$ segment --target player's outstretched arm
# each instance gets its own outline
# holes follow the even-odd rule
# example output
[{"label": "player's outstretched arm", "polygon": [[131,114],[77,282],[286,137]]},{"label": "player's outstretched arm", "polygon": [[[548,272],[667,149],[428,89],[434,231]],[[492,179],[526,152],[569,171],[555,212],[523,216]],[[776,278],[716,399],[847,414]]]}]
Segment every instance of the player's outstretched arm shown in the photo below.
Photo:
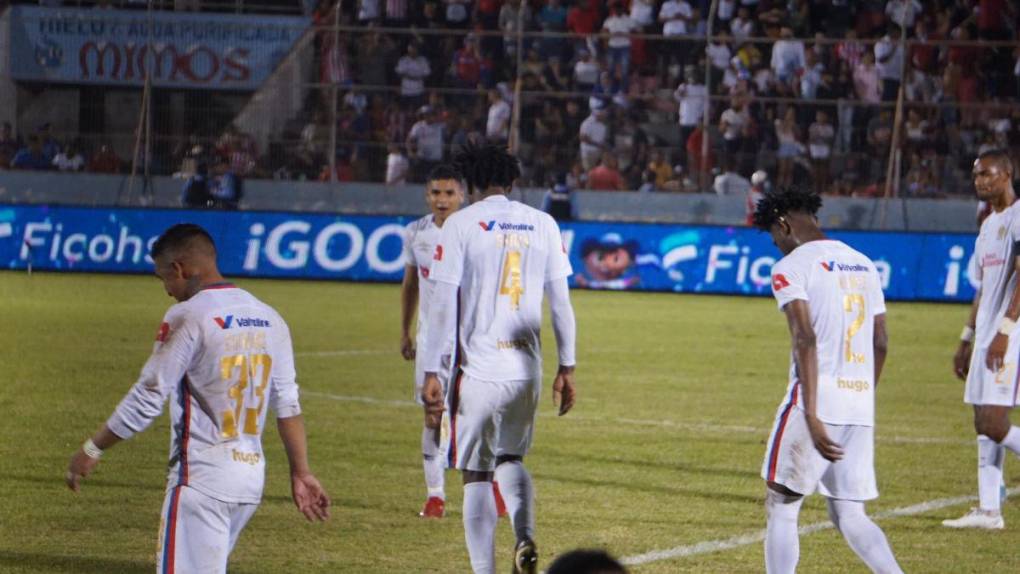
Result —
[{"label": "player's outstretched arm", "polygon": [[307,444],[303,418],[300,414],[290,417],[277,419],[278,431],[287,453],[291,475],[292,497],[299,510],[309,521],[326,520],[329,516],[331,502],[326,492],[317,479],[311,472],[307,457]]},{"label": "player's outstretched arm", "polygon": [[78,492],[80,488],[80,481],[91,473],[97,465],[103,452],[123,440],[110,430],[106,423],[72,455],[65,479],[67,485],[73,492]]},{"label": "player's outstretched arm", "polygon": [[418,303],[418,278],[417,269],[411,265],[406,265],[401,288],[401,354],[405,360],[411,360],[415,358],[416,351],[411,333],[411,327]]},{"label": "player's outstretched arm", "polygon": [[559,368],[553,384],[553,403],[559,406],[559,415],[562,416],[571,410],[576,400],[576,391],[574,379],[574,373],[576,362],[576,324],[574,312],[570,300],[567,278],[563,277],[546,283],[545,292],[549,303],[553,327],[559,355]]},{"label": "player's outstretched arm", "polygon": [[815,447],[826,460],[835,461],[842,458],[843,452],[840,446],[828,437],[824,424],[817,417],[818,364],[816,335],[811,324],[809,306],[807,300],[797,299],[790,302],[783,308],[787,317],[797,368],[798,379],[801,385],[806,421]]},{"label": "player's outstretched arm", "polygon": [[954,372],[959,379],[964,380],[967,378],[973,347],[974,333],[981,294],[979,290],[975,295],[972,304],[969,317],[961,334],[960,342],[953,359],[954,367]]}]

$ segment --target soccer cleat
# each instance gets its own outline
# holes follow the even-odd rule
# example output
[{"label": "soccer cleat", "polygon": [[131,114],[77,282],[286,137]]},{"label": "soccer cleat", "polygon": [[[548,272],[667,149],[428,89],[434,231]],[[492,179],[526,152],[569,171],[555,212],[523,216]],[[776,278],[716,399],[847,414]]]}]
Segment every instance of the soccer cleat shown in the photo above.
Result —
[{"label": "soccer cleat", "polygon": [[420,517],[427,518],[443,518],[445,514],[445,502],[443,498],[437,497],[429,497],[426,502],[424,507],[419,514]]},{"label": "soccer cleat", "polygon": [[493,481],[493,490],[497,512],[498,517],[503,517],[509,515],[506,507],[505,502],[502,496],[497,482]]},{"label": "soccer cleat", "polygon": [[537,548],[534,542],[528,538],[517,543],[514,553],[513,574],[535,574],[537,571],[537,560],[538,562]]},{"label": "soccer cleat", "polygon": [[942,522],[943,526],[954,528],[974,528],[995,530],[1004,528],[1004,521],[1001,513],[988,511],[983,510],[979,508],[972,508],[969,512],[959,519],[945,520]]}]

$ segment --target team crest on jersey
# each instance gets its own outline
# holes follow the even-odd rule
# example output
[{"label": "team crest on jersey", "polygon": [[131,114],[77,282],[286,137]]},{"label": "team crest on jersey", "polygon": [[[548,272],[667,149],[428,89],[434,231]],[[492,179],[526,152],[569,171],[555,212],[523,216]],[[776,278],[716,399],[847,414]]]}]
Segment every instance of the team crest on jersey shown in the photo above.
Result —
[{"label": "team crest on jersey", "polygon": [[436,245],[434,254],[433,259],[436,261],[441,261],[443,257],[443,246],[441,245]]},{"label": "team crest on jersey", "polygon": [[167,322],[163,322],[160,326],[156,336],[156,341],[162,343],[166,341],[168,337],[170,331],[170,327]]},{"label": "team crest on jersey", "polygon": [[773,290],[776,291],[780,291],[785,288],[790,286],[790,284],[786,277],[782,274],[777,274],[773,276],[772,282]]},{"label": "team crest on jersey", "polygon": [[1005,238],[1007,234],[1007,230],[1005,226],[1003,226],[998,229],[997,236],[998,239],[1001,240]]},{"label": "team crest on jersey", "polygon": [[430,269],[427,267],[423,266],[419,266],[420,271],[423,277],[427,279],[429,278],[430,273]]},{"label": "team crest on jersey", "polygon": [[490,231],[494,228],[495,224],[495,220],[491,220],[488,222],[480,221],[478,222],[483,231]]}]

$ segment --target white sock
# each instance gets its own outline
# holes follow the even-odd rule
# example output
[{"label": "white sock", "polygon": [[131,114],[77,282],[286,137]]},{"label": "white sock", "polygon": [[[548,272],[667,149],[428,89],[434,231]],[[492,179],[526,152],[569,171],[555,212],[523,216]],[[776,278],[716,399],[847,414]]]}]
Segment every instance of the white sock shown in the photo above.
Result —
[{"label": "white sock", "polygon": [[424,427],[422,437],[423,467],[428,496],[441,498],[445,500],[444,484],[445,480],[444,472],[445,466],[436,438],[437,430]]},{"label": "white sock", "polygon": [[495,532],[498,520],[491,482],[472,482],[464,485],[463,518],[465,533],[465,538],[468,549],[472,569],[475,574],[495,574]]},{"label": "white sock", "polygon": [[978,473],[979,505],[982,510],[999,513],[1001,505],[1000,497],[1003,480],[1004,447],[985,435],[979,435],[977,439],[978,451]]},{"label": "white sock", "polygon": [[852,550],[877,574],[902,574],[902,570],[897,563],[883,531],[865,514],[864,502],[832,499],[827,499],[830,518],[847,541]]},{"label": "white sock", "polygon": [[1015,454],[1020,456],[1020,427],[1012,426],[1011,427],[1004,439],[999,444],[1003,447],[1007,448]]},{"label": "white sock", "polygon": [[804,498],[800,496],[788,496],[777,492],[771,489],[767,489],[765,508],[767,521],[765,544],[765,551],[766,573],[771,574],[781,574],[794,573],[799,559],[799,537],[797,529],[799,511]]},{"label": "white sock", "polygon": [[533,539],[535,526],[534,507],[534,492],[531,478],[521,461],[509,461],[496,466],[495,477],[500,486],[500,492],[504,500],[518,542],[525,539]]}]

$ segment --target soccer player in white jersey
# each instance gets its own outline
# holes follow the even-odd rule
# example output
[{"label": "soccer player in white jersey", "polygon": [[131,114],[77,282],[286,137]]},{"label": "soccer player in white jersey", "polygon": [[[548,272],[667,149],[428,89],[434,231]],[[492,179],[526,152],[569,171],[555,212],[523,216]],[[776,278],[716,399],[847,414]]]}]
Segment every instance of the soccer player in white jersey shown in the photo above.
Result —
[{"label": "soccer player in white jersey", "polygon": [[305,432],[298,396],[290,335],[282,316],[250,294],[225,281],[217,269],[215,244],[205,230],[194,224],[179,224],[167,229],[151,248],[155,269],[168,294],[179,301],[168,310],[158,332],[154,348],[137,381],[104,425],[72,456],[66,478],[68,486],[77,493],[80,481],[95,469],[104,451],[148,427],[159,416],[169,397],[171,424],[171,445],[167,490],[162,512],[157,567],[157,573],[225,573],[229,555],[242,529],[256,510],[262,496],[265,464],[261,438],[268,409],[273,409],[290,464],[292,495],[299,510],[310,520],[325,520],[329,514],[330,499],[309,468]]},{"label": "soccer player in white jersey", "polygon": [[[401,291],[401,353],[405,360],[415,360],[415,377],[414,396],[420,404],[425,375],[422,361],[416,359],[416,349],[424,349],[427,334],[426,321],[433,288],[429,276],[440,231],[447,217],[459,209],[465,198],[459,172],[449,164],[439,164],[427,177],[425,199],[431,213],[407,225],[404,244],[405,271]],[[423,425],[421,441],[427,500],[419,516],[429,518],[442,518],[445,513],[444,473],[449,440],[449,429],[444,416],[443,428],[433,429]],[[439,378],[445,394],[449,380],[454,346],[454,334],[446,333],[447,344],[443,351]],[[412,340],[411,327],[417,309],[418,313],[417,336]]]},{"label": "soccer player in white jersey", "polygon": [[1009,414],[1017,403],[1018,385],[1018,361],[1020,357],[1020,330],[1016,327],[1020,313],[1020,290],[1016,273],[1020,267],[1020,205],[1012,185],[1013,167],[1006,151],[992,150],[980,155],[973,165],[973,177],[978,198],[988,203],[992,210],[981,225],[975,248],[979,286],[954,359],[954,369],[957,376],[966,380],[964,402],[973,405],[978,451],[978,478],[979,506],[958,519],[943,521],[944,526],[958,528],[1003,529],[1005,524],[1000,512],[1005,448],[1020,455],[1020,428],[1011,424]]},{"label": "soccer player in white jersey", "polygon": [[442,229],[430,273],[435,285],[427,326],[429,334],[424,352],[425,386],[423,393],[429,426],[436,426],[445,407],[440,376],[444,341],[434,333],[457,333],[458,347],[450,399],[452,465],[463,472],[464,489],[463,516],[466,542],[473,572],[481,574],[495,573],[494,541],[497,513],[490,483],[495,478],[499,483],[516,536],[513,558],[513,572],[535,573],[538,555],[534,541],[534,495],[531,479],[522,462],[530,447],[541,384],[542,370],[540,342],[543,296],[548,297],[559,354],[559,368],[553,384],[553,401],[559,405],[559,415],[566,414],[574,404],[575,326],[567,280],[572,271],[556,222],[545,213],[506,197],[520,172],[516,158],[497,146],[469,147],[456,161],[476,202],[449,217]]},{"label": "soccer player in white jersey", "polygon": [[830,517],[855,553],[876,573],[901,573],[883,531],[866,515],[864,502],[878,497],[874,468],[874,395],[887,353],[884,300],[880,276],[872,260],[841,242],[825,238],[815,215],[822,204],[819,196],[790,189],[766,193],[754,212],[754,225],[771,233],[774,243],[785,256],[772,269],[772,289],[780,309],[785,313],[791,335],[792,351],[789,385],[771,434],[761,474],[767,485],[766,498],[767,533],[764,544],[767,573],[794,573],[799,558],[798,515],[804,497],[818,490],[826,498]]}]

